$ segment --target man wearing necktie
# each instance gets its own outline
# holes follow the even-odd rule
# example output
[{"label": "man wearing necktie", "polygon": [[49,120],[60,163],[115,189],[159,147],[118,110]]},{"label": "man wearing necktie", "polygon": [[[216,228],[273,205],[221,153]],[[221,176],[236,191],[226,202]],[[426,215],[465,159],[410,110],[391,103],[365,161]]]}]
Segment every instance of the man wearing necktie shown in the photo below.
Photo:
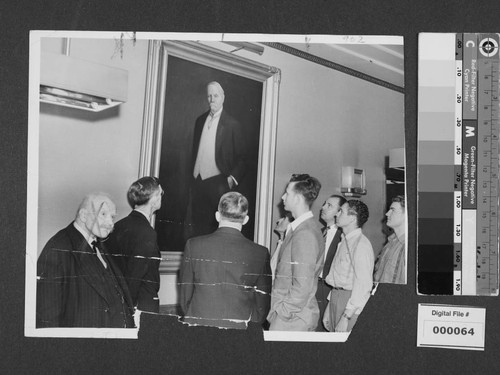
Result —
[{"label": "man wearing necktie", "polygon": [[363,233],[361,229],[368,219],[369,215],[368,207],[362,201],[353,199],[343,204],[337,215],[337,224],[342,230],[342,240],[337,249],[330,271],[325,280],[332,288],[329,298],[329,312],[325,314],[325,326],[329,331],[342,332],[347,332],[351,331],[368,300],[373,286],[374,255],[372,246],[369,240]]},{"label": "man wearing necktie", "polygon": [[267,319],[270,323],[269,330],[290,331],[314,331],[318,323],[319,315],[319,310],[315,295],[317,286],[317,280],[323,264],[323,258],[324,240],[318,225],[311,211],[311,207],[320,192],[321,184],[317,179],[306,174],[293,175],[282,198],[285,210],[289,211],[295,220],[288,225],[283,242],[277,255],[277,265],[271,295],[271,307]]},{"label": "man wearing necktie", "polygon": [[116,214],[115,205],[108,196],[102,193],[88,195],[79,206],[75,220],[49,240],[39,256],[37,264],[37,328],[60,327],[130,328],[134,327],[132,302],[129,291],[122,274],[105,248],[104,241],[113,229],[113,221]]},{"label": "man wearing necktie", "polygon": [[340,242],[342,230],[336,226],[336,216],[339,211],[341,206],[346,202],[345,198],[339,195],[331,195],[325,202],[321,209],[320,218],[325,223],[325,227],[322,230],[325,240],[324,253],[324,265],[318,279],[318,285],[316,293],[320,314],[318,325],[316,331],[321,332],[325,332],[326,330],[323,325],[323,316],[328,302],[327,298],[331,290],[331,288],[324,280],[328,274],[339,243]]},{"label": "man wearing necktie", "polygon": [[214,214],[217,210],[220,197],[225,193],[236,188],[242,181],[247,171],[245,139],[240,123],[230,116],[223,108],[225,98],[224,91],[220,84],[214,81],[207,84],[207,98],[210,109],[196,120],[193,138],[192,157],[193,182],[191,191],[192,205],[191,215],[193,226],[193,235],[199,235],[211,233],[218,227]]}]

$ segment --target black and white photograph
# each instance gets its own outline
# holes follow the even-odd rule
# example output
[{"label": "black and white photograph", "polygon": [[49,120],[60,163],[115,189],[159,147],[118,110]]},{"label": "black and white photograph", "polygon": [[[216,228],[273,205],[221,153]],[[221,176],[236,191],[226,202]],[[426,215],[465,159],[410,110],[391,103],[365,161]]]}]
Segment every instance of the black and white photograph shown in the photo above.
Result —
[{"label": "black and white photograph", "polygon": [[265,341],[346,341],[351,331],[361,329],[365,308],[373,302],[369,298],[381,288],[407,288],[407,231],[404,122],[405,86],[403,37],[399,36],[347,35],[189,34],[174,33],[34,31],[30,36],[25,336],[46,337],[138,338],[143,314],[159,314],[177,317],[182,328],[196,331],[200,326],[242,331],[250,325],[261,328]]}]

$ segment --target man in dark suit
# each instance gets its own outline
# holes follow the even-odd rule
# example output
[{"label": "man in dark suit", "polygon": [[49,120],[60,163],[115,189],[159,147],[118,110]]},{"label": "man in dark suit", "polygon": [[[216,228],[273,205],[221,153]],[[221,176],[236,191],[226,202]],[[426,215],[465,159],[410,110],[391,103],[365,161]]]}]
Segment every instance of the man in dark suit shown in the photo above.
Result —
[{"label": "man in dark suit", "polygon": [[326,224],[322,230],[325,241],[324,256],[324,265],[318,279],[318,287],[316,293],[320,314],[318,325],[315,331],[324,332],[328,331],[323,327],[323,318],[325,310],[328,304],[327,298],[331,290],[331,287],[324,280],[328,274],[339,243],[340,243],[342,230],[336,226],[336,217],[342,205],[346,202],[345,198],[339,195],[331,195],[325,202],[322,207],[320,216],[322,221]]},{"label": "man in dark suit", "polygon": [[79,208],[74,222],[60,231],[49,240],[38,259],[37,268],[37,327],[91,327],[134,328],[132,301],[126,284],[120,271],[108,254],[101,240],[107,237],[113,228],[113,220],[116,214],[115,205],[107,195],[99,193],[89,195],[84,199]]},{"label": "man in dark suit", "polygon": [[133,210],[128,216],[117,222],[108,242],[108,246],[123,274],[129,288],[133,303],[138,310],[159,313],[159,300],[158,293],[160,285],[159,267],[161,259],[161,255],[157,241],[157,234],[151,224],[153,214],[161,207],[163,190],[157,177],[143,177],[131,184],[127,194],[128,201]]},{"label": "man in dark suit", "polygon": [[230,116],[223,108],[225,96],[221,85],[217,82],[210,82],[207,86],[207,94],[209,110],[196,120],[193,138],[192,157],[192,168],[194,181],[192,185],[192,221],[194,225],[193,234],[198,235],[210,233],[218,227],[214,217],[220,197],[225,193],[236,188],[241,182],[247,172],[245,139],[240,123]]},{"label": "man in dark suit", "polygon": [[187,241],[180,273],[180,303],[186,323],[210,326],[244,329],[249,321],[261,324],[265,321],[269,308],[271,284],[271,275],[268,250],[244,237],[241,233],[241,228],[248,220],[248,200],[238,192],[228,192],[221,197],[216,217],[220,227],[212,234],[193,238]]}]

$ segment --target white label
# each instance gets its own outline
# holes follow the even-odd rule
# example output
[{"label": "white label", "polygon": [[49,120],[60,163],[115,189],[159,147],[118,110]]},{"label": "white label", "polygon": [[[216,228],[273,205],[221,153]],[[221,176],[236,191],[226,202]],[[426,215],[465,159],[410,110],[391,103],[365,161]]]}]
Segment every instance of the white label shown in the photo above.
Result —
[{"label": "white label", "polygon": [[417,347],[433,347],[453,349],[472,350],[484,350],[485,324],[485,316],[486,312],[485,308],[465,306],[443,305],[419,304],[418,309],[418,320]]}]

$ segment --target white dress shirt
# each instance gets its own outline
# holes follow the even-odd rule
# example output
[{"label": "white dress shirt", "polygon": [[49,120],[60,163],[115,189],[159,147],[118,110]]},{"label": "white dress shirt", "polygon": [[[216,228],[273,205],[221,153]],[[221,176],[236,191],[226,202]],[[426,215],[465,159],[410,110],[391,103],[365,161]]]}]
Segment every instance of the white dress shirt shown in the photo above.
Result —
[{"label": "white dress shirt", "polygon": [[199,144],[197,156],[193,172],[194,178],[197,178],[199,174],[202,180],[218,175],[221,173],[216,164],[215,157],[215,147],[217,130],[222,110],[222,108],[212,115],[210,113],[207,117],[202,132]]},{"label": "white dress shirt", "polygon": [[374,255],[372,246],[370,242],[363,234],[359,227],[346,235],[342,234],[342,240],[339,245],[338,250],[333,260],[331,269],[325,280],[330,285],[334,287],[352,291],[351,296],[346,306],[346,310],[353,310],[355,314],[360,314],[369,298],[373,284]]}]

